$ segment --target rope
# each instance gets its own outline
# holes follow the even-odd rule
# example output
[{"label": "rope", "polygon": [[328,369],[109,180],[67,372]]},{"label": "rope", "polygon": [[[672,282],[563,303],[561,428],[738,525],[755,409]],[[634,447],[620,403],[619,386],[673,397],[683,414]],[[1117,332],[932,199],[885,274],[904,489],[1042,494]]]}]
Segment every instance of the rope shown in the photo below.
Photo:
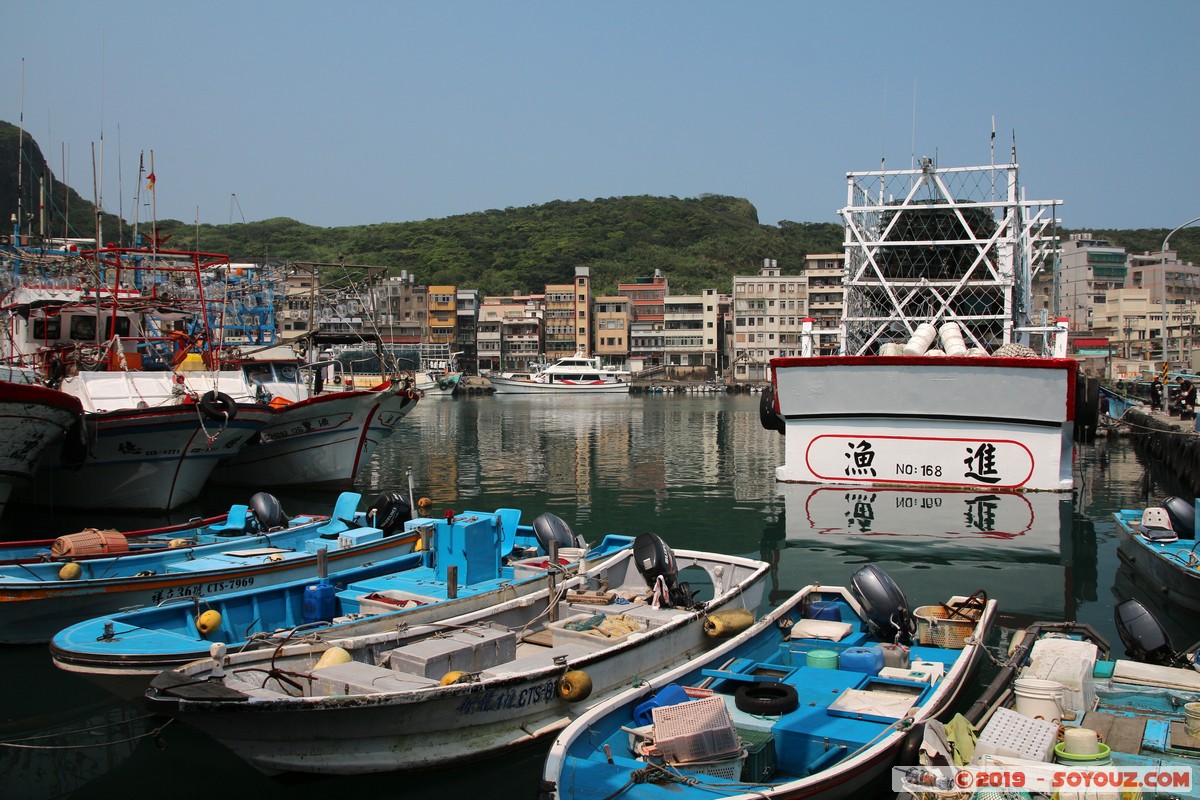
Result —
[{"label": "rope", "polygon": [[79,750],[100,747],[106,747],[151,737],[158,737],[166,727],[172,723],[174,719],[168,719],[160,725],[144,733],[131,736],[121,739],[76,745],[48,745],[26,744],[28,742],[60,736],[83,734],[149,719],[155,719],[155,715],[145,715],[131,719],[84,728],[64,733],[47,734],[32,736],[17,740],[0,742],[0,747],[30,750]]}]

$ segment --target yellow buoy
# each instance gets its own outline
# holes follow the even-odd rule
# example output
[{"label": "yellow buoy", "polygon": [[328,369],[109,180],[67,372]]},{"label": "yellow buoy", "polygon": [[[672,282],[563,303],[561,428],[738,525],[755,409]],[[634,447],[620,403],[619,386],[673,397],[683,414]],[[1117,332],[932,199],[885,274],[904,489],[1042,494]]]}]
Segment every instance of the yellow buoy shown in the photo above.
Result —
[{"label": "yellow buoy", "polygon": [[432,500],[427,497],[420,497],[417,504],[419,509],[426,509],[432,505]]},{"label": "yellow buoy", "polygon": [[588,698],[593,690],[592,681],[588,673],[582,670],[570,670],[561,677],[558,683],[557,690],[560,697],[568,702],[579,702]]},{"label": "yellow buoy", "polygon": [[754,613],[747,609],[729,609],[716,612],[707,616],[704,622],[704,630],[707,636],[714,638],[720,638],[733,635],[749,628],[754,622]]},{"label": "yellow buoy", "polygon": [[317,669],[338,664],[347,663],[352,660],[350,654],[343,648],[334,646],[330,648],[323,653],[314,668]]},{"label": "yellow buoy", "polygon": [[68,562],[61,567],[58,573],[59,580],[69,581],[79,579],[82,575],[82,568],[77,562]]},{"label": "yellow buoy", "polygon": [[422,552],[425,548],[424,543],[422,539],[418,538],[414,545],[413,552]]},{"label": "yellow buoy", "polygon": [[207,635],[219,628],[222,620],[220,613],[212,608],[200,614],[196,619],[195,624],[198,631],[203,635]]},{"label": "yellow buoy", "polygon": [[461,671],[449,671],[440,679],[440,685],[447,686],[461,682],[468,674],[468,673]]},{"label": "yellow buoy", "polygon": [[186,547],[191,544],[191,540],[184,538],[177,538],[169,540],[168,548],[177,548]]}]

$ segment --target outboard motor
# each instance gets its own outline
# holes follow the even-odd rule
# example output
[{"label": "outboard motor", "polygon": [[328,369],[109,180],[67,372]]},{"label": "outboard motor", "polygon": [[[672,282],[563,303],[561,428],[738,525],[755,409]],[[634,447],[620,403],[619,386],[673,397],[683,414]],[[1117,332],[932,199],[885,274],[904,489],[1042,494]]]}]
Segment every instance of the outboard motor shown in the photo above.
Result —
[{"label": "outboard motor", "polygon": [[880,638],[905,645],[910,644],[915,630],[915,624],[906,599],[901,589],[887,573],[875,565],[864,565],[853,574],[851,582],[851,592],[867,614],[868,619]]},{"label": "outboard motor", "polygon": [[1126,655],[1133,660],[1144,663],[1167,666],[1178,666],[1181,661],[1180,657],[1175,651],[1167,633],[1160,623],[1144,605],[1136,599],[1131,598],[1120,603],[1114,608],[1114,619],[1120,637],[1126,648]]},{"label": "outboard motor", "polygon": [[694,596],[687,584],[677,582],[678,570],[673,551],[660,537],[652,533],[643,533],[636,537],[631,548],[635,564],[639,572],[654,592],[665,594],[668,605],[690,608],[694,605]]},{"label": "outboard motor", "polygon": [[1161,505],[1167,512],[1172,528],[1178,537],[1188,539],[1195,539],[1195,510],[1194,505],[1179,497],[1173,496],[1162,501]]},{"label": "outboard motor", "polygon": [[412,518],[412,509],[407,497],[398,491],[389,491],[381,494],[368,506],[367,519],[372,526],[381,529],[386,536],[403,529],[405,522]]},{"label": "outboard motor", "polygon": [[249,501],[249,509],[261,530],[268,531],[279,529],[287,526],[289,519],[283,510],[280,501],[270,493],[260,492],[253,495]]},{"label": "outboard motor", "polygon": [[581,536],[576,535],[565,521],[552,513],[546,512],[535,518],[531,526],[543,551],[548,553],[552,542],[556,544],[558,548],[571,547],[586,547],[586,544]]}]

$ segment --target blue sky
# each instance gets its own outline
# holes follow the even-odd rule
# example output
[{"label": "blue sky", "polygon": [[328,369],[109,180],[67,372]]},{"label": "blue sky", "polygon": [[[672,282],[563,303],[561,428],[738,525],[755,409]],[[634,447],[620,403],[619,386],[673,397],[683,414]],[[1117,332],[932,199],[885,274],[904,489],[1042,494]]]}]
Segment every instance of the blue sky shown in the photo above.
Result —
[{"label": "blue sky", "polygon": [[[23,107],[25,128],[38,140],[56,173],[76,189],[92,198],[92,147],[103,153],[104,208],[132,218],[138,155],[155,151],[156,217],[215,223],[286,216],[320,227],[406,221],[546,202],[644,194],[684,197],[713,193],[747,197],[763,221],[835,222],[846,197],[845,172],[910,166],[913,156],[932,155],[944,166],[988,164],[992,117],[997,125],[996,161],[1007,159],[1014,135],[1028,199],[1060,199],[1066,227],[1174,227],[1200,214],[1200,3],[1196,0],[943,2],[659,1],[503,0],[178,2],[11,0],[6,5],[0,119],[16,123]],[[142,220],[152,212],[143,192]]]}]

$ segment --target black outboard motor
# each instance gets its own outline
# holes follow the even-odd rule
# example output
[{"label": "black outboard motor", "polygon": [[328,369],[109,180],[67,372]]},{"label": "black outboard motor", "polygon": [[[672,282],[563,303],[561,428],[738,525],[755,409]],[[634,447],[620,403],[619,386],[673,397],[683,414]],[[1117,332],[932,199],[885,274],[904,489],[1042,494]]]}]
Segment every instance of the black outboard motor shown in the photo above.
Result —
[{"label": "black outboard motor", "polygon": [[1183,661],[1174,649],[1167,633],[1160,623],[1144,605],[1136,599],[1131,598],[1120,603],[1114,608],[1114,619],[1120,637],[1126,648],[1126,655],[1133,660],[1144,663],[1167,666],[1179,666]]},{"label": "black outboard motor", "polygon": [[548,553],[552,542],[556,544],[558,548],[571,547],[587,547],[583,537],[575,534],[567,523],[559,517],[551,513],[547,512],[538,516],[532,523],[533,530],[543,551]]},{"label": "black outboard motor", "polygon": [[867,614],[868,619],[880,638],[905,645],[910,644],[915,630],[915,624],[906,599],[901,589],[888,574],[875,565],[865,565],[852,575],[851,586],[852,593]]},{"label": "black outboard motor", "polygon": [[1173,496],[1162,501],[1161,505],[1167,512],[1173,530],[1179,538],[1195,539],[1195,510],[1194,505],[1179,497]]},{"label": "black outboard motor", "polygon": [[270,493],[260,492],[253,495],[249,501],[249,508],[260,529],[264,531],[270,531],[286,527],[290,519],[283,510],[280,501]]},{"label": "black outboard motor", "polygon": [[677,582],[678,570],[673,551],[660,537],[652,533],[643,533],[636,537],[632,546],[633,557],[636,567],[653,591],[657,591],[660,584],[665,588],[668,605],[686,608],[691,608],[694,604],[694,594],[686,583]]},{"label": "black outboard motor", "polygon": [[389,491],[381,494],[368,506],[367,519],[369,524],[383,531],[385,535],[390,535],[403,529],[405,523],[412,518],[412,509],[407,497],[398,491]]}]

